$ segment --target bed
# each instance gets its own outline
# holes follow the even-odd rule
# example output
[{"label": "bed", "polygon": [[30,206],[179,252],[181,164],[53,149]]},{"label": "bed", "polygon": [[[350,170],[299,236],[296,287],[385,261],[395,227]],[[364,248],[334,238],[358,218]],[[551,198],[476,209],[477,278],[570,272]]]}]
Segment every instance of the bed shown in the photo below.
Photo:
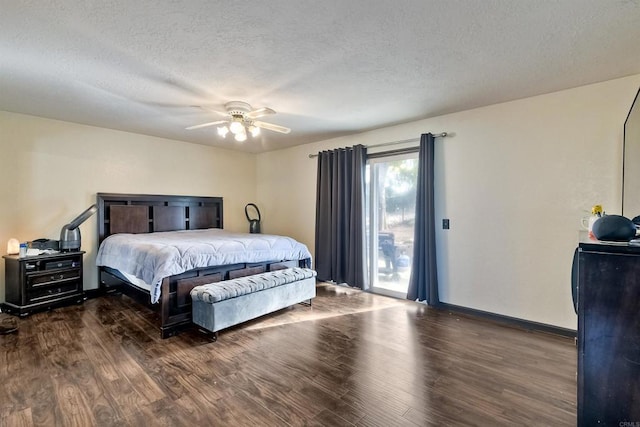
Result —
[{"label": "bed", "polygon": [[[107,292],[120,291],[158,311],[159,323],[162,338],[167,338],[192,325],[190,291],[195,286],[292,267],[311,268],[310,254],[304,245],[283,236],[279,244],[269,239],[277,236],[228,233],[223,230],[223,201],[221,197],[214,197],[97,193],[99,248],[97,261],[101,288]],[[107,245],[122,244],[129,240],[144,244],[160,245],[160,252],[174,251],[181,254],[190,253],[192,258],[184,262],[170,256],[157,264],[153,273],[141,274],[116,263],[115,258],[105,255]],[[235,252],[218,256],[213,255],[221,246],[237,248],[239,244],[261,251],[266,246],[278,246],[281,250],[270,254],[251,252],[244,258]],[[200,255],[193,253],[200,247],[213,252]],[[126,249],[132,251],[130,259],[146,257],[136,253],[137,249]],[[207,242],[212,237],[216,239],[222,238],[225,244]],[[177,250],[164,240],[177,241]],[[283,250],[288,243],[296,249],[291,251]],[[294,243],[302,246],[305,250],[299,249]]]}]

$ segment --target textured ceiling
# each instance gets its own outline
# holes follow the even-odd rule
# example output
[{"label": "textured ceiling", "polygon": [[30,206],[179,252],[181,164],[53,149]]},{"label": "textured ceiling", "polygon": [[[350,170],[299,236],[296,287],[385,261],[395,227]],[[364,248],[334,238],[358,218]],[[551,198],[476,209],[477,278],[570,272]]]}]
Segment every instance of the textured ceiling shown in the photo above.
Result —
[{"label": "textured ceiling", "polygon": [[[436,0],[210,1],[104,0],[80,1],[0,0],[0,110],[10,111],[251,152],[271,150],[630,75],[640,73],[640,4],[638,0]],[[287,136],[263,130],[262,136],[239,143],[218,137],[215,127],[186,131],[185,127],[221,118],[196,106],[209,106],[220,111],[231,100],[243,100],[255,107],[270,107],[279,113],[260,119],[293,129]]]}]

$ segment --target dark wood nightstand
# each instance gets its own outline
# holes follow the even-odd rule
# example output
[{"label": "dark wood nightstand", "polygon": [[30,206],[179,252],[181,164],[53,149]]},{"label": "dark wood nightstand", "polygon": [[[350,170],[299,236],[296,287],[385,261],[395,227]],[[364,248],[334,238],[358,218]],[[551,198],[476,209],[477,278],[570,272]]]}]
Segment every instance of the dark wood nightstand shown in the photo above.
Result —
[{"label": "dark wood nightstand", "polygon": [[3,311],[14,315],[25,316],[35,312],[73,303],[82,303],[85,299],[83,289],[83,251],[77,251],[45,255],[31,256],[21,258],[16,255],[8,255],[2,256],[5,260],[5,302],[3,306]]}]

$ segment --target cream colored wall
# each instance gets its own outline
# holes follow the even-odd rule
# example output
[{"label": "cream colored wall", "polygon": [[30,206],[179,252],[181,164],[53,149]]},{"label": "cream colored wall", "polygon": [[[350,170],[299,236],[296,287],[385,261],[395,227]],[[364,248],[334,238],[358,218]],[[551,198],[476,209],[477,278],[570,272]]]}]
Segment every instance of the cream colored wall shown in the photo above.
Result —
[{"label": "cream colored wall", "polygon": [[[6,241],[13,236],[24,242],[41,237],[58,239],[61,227],[94,203],[98,192],[218,196],[224,197],[224,224],[227,229],[238,231],[247,229],[243,209],[245,204],[255,199],[255,155],[123,132],[5,112],[0,112],[0,219],[0,241],[2,253],[6,253]],[[89,289],[98,287],[95,260],[97,248],[97,224],[95,215],[80,226],[82,237],[82,249],[86,251],[84,288]],[[0,274],[0,294],[4,299],[4,262]]]},{"label": "cream colored wall", "polygon": [[[258,156],[163,139],[4,112],[0,112],[0,177],[3,183],[0,192],[0,244],[4,245],[11,236],[25,241],[39,237],[57,238],[61,227],[95,201],[95,192],[105,192],[216,195],[225,197],[225,228],[244,232],[247,226],[242,209],[247,202],[256,201],[263,213],[263,232],[291,235],[314,249],[316,161],[307,156],[320,150],[356,144],[371,144],[417,137],[422,132],[451,132],[454,136],[437,140],[437,227],[442,218],[451,218],[451,231],[437,229],[441,300],[449,303],[572,329],[576,327],[569,288],[571,255],[577,242],[580,218],[595,203],[603,204],[608,213],[619,213],[621,201],[622,125],[640,82],[640,74],[626,78],[434,118],[264,154]],[[87,250],[85,270],[85,289],[96,288],[96,216],[82,224],[83,250]],[[0,269],[0,282],[4,288],[4,265]]]},{"label": "cream colored wall", "polygon": [[[570,288],[570,266],[580,227],[580,218],[596,203],[602,204],[608,213],[620,213],[623,124],[640,82],[640,74],[626,78],[419,121],[360,134],[258,155],[257,163],[257,199],[262,210],[264,232],[292,235],[314,249],[316,159],[308,159],[308,154],[321,150],[360,143],[373,144],[416,137],[425,132],[448,132],[454,135],[436,142],[437,210],[436,217],[440,295],[443,302],[557,326],[576,329],[576,317],[572,306]],[[441,230],[441,218],[451,218],[451,230]]]}]

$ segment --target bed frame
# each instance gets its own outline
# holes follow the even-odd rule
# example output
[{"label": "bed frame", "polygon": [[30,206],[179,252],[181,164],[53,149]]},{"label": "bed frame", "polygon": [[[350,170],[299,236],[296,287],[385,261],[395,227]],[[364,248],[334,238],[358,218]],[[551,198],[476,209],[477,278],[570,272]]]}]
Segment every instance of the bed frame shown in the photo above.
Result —
[{"label": "bed frame", "polygon": [[[97,193],[99,244],[111,234],[122,233],[144,233],[211,228],[223,228],[223,198],[214,197]],[[150,304],[150,293],[130,283],[106,267],[99,267],[99,278],[101,289],[107,292],[121,291],[159,312],[161,337],[167,338],[192,325],[190,290],[196,286],[295,266],[310,268],[310,259],[302,260],[277,260],[259,263],[247,263],[219,266],[212,266],[188,271],[181,274],[164,278],[161,285],[161,297],[158,304]]]}]

